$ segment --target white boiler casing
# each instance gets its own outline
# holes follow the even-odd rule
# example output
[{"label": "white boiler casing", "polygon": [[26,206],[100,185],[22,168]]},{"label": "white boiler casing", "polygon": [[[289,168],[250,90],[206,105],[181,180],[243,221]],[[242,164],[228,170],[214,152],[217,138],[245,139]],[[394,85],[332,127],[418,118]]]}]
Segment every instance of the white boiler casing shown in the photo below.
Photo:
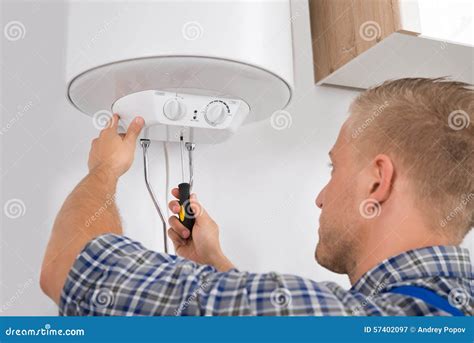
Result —
[{"label": "white boiler casing", "polygon": [[290,4],[288,0],[256,1],[138,1],[134,2],[106,1],[102,2],[74,1],[69,4],[67,43],[67,65],[68,97],[76,108],[100,121],[114,112],[119,113],[125,127],[136,114],[145,117],[149,138],[158,140],[177,141],[182,134],[186,141],[201,143],[215,143],[226,139],[243,123],[267,119],[276,111],[284,108],[290,101],[293,88],[293,69]]}]

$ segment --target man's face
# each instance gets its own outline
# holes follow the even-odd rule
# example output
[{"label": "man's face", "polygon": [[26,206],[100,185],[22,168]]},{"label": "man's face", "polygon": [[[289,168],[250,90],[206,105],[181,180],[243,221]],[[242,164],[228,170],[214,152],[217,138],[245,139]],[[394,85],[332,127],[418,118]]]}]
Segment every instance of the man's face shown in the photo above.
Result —
[{"label": "man's face", "polygon": [[361,219],[358,211],[357,180],[358,171],[355,162],[356,149],[351,145],[347,125],[344,124],[334,145],[329,154],[332,166],[331,177],[329,181],[319,194],[316,200],[316,204],[321,210],[319,221],[319,240],[315,253],[316,260],[323,266],[336,273],[348,273],[355,265],[355,255],[359,247],[359,239],[357,230]]}]

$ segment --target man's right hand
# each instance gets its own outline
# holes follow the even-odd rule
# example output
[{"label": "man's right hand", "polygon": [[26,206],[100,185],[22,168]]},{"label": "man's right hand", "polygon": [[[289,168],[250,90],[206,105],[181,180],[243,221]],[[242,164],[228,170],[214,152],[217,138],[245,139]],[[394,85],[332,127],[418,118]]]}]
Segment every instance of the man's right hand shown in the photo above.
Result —
[{"label": "man's right hand", "polygon": [[89,155],[88,167],[90,172],[99,169],[105,170],[117,179],[129,169],[134,159],[134,155],[136,147],[136,141],[144,125],[144,119],[141,117],[136,117],[130,124],[126,134],[124,135],[117,132],[119,118],[118,114],[114,114],[109,123],[101,132],[98,138],[93,140],[91,149]]},{"label": "man's right hand", "polygon": [[[199,203],[194,192],[190,197],[190,206],[195,216],[195,223],[192,232],[192,238],[190,231],[180,222],[176,216],[169,217],[169,223],[171,227],[167,232],[174,245],[176,253],[180,256],[194,261],[201,264],[208,264],[213,266],[220,271],[227,271],[235,267],[233,265],[222,252],[219,240],[219,229],[217,225],[204,208]],[[169,208],[173,213],[178,214],[180,209],[179,201],[174,200],[169,203]],[[171,192],[174,197],[179,198],[179,190],[175,187]]]}]

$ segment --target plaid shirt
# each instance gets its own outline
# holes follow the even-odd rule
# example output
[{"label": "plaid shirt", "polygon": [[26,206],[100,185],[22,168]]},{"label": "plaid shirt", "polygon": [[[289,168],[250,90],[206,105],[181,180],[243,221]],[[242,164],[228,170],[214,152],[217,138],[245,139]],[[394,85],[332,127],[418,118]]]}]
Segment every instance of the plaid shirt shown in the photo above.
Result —
[{"label": "plaid shirt", "polygon": [[69,273],[62,292],[59,308],[60,315],[309,315],[329,315],[333,316],[360,315],[449,315],[417,298],[389,292],[391,288],[403,285],[417,285],[429,288],[447,299],[467,315],[473,315],[473,273],[468,250],[455,246],[435,246],[408,251],[384,261],[366,273],[349,291],[332,282],[316,282],[296,276],[274,273],[258,274],[240,271],[233,269],[227,272],[220,272],[208,265],[201,265],[180,257],[147,250],[141,244],[126,237],[106,233],[90,241],[79,255]]}]

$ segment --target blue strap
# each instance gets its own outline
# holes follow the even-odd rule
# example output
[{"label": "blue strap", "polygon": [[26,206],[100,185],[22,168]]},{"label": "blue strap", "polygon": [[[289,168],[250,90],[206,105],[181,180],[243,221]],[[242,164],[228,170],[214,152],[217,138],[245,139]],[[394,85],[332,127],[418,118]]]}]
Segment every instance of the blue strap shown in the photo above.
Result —
[{"label": "blue strap", "polygon": [[427,288],[418,286],[408,285],[406,286],[401,286],[392,288],[389,292],[405,295],[423,300],[426,303],[437,308],[449,313],[453,316],[465,316],[465,314],[457,308],[453,306],[443,297],[439,295],[433,291]]}]

